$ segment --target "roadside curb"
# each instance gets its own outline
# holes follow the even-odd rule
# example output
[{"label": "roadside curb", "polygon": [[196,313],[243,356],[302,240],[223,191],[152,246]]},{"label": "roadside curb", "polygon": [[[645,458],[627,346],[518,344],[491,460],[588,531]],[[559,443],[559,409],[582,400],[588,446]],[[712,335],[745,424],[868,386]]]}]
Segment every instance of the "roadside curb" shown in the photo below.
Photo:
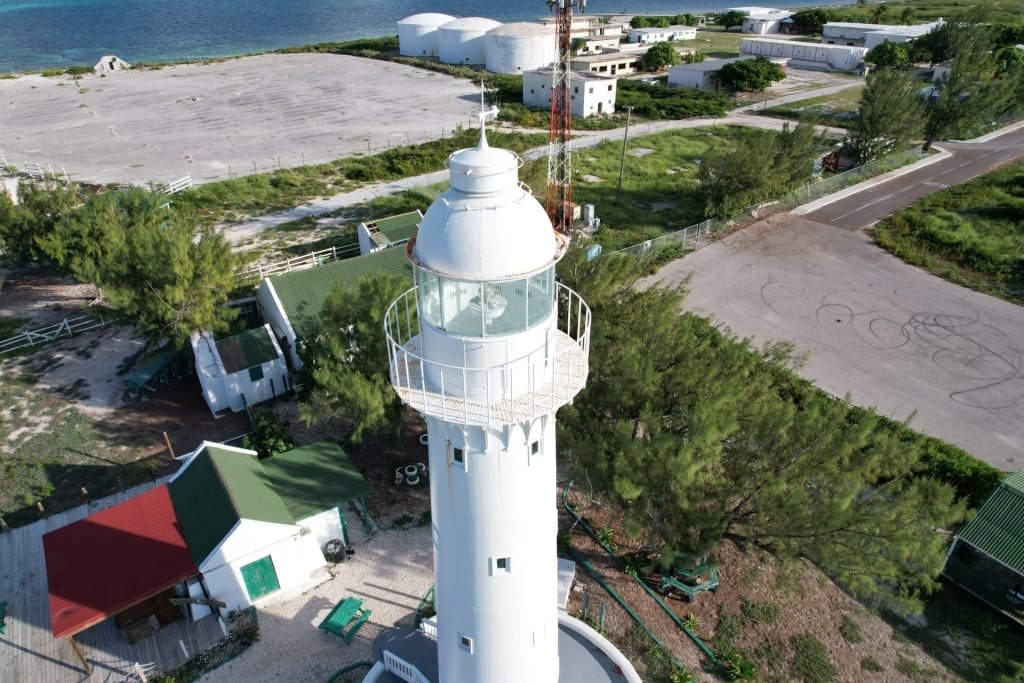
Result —
[{"label": "roadside curb", "polygon": [[968,140],[960,140],[952,141],[964,144],[978,144],[988,142],[1002,135],[1024,127],[1024,118],[1016,122],[980,137]]},{"label": "roadside curb", "polygon": [[939,152],[914,163],[874,177],[794,208],[789,213],[796,215],[804,215],[835,202],[841,200],[894,178],[898,177],[945,159],[953,155],[951,151],[939,146],[932,147]]}]

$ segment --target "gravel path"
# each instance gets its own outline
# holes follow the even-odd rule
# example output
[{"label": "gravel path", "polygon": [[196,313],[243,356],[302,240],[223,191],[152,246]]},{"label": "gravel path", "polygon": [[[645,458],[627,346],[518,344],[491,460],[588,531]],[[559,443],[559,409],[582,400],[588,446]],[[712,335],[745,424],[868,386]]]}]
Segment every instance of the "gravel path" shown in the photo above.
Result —
[{"label": "gravel path", "polygon": [[[426,527],[405,531],[378,532],[374,537],[355,547],[355,556],[334,567],[332,579],[296,597],[258,609],[260,640],[234,660],[207,674],[200,680],[204,683],[234,683],[238,681],[282,681],[309,682],[324,681],[341,668],[359,661],[372,661],[372,641],[383,630],[398,624],[411,625],[416,608],[433,581],[433,565],[430,528]],[[346,645],[340,638],[319,630],[317,626],[335,604],[346,596],[358,596],[373,613],[350,645]]]}]

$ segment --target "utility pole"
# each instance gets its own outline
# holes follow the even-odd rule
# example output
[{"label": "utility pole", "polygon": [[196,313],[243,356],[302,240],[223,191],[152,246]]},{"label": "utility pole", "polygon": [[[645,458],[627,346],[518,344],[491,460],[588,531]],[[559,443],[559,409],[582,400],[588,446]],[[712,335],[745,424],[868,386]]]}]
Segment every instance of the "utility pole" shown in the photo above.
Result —
[{"label": "utility pole", "polygon": [[624,163],[626,151],[629,125],[633,106],[626,106],[627,113],[627,117],[621,153],[617,192],[616,197],[616,205],[620,203],[621,197]]}]

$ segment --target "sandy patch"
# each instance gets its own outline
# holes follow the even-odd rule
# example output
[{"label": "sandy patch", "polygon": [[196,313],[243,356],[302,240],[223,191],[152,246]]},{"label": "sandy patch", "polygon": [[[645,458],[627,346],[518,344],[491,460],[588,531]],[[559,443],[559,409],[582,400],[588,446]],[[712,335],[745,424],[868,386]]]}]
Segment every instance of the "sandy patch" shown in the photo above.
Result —
[{"label": "sandy patch", "polygon": [[642,157],[647,155],[653,152],[654,150],[650,148],[640,147],[628,149],[628,154],[635,157]]}]

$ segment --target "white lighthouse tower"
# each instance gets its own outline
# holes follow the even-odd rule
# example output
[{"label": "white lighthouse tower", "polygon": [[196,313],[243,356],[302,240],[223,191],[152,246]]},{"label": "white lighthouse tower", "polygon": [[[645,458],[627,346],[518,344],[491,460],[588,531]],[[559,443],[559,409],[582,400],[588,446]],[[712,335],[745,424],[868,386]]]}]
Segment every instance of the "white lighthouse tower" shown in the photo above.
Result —
[{"label": "white lighthouse tower", "polygon": [[559,679],[559,620],[557,604],[555,413],[584,387],[588,370],[590,311],[579,295],[555,281],[555,265],[565,253],[566,241],[555,232],[542,206],[518,180],[519,157],[511,151],[489,147],[482,131],[479,146],[454,152],[448,160],[451,187],[427,211],[407,252],[415,267],[415,286],[392,304],[385,318],[392,384],[402,399],[422,413],[427,421],[434,551],[438,683],[556,683]]}]

